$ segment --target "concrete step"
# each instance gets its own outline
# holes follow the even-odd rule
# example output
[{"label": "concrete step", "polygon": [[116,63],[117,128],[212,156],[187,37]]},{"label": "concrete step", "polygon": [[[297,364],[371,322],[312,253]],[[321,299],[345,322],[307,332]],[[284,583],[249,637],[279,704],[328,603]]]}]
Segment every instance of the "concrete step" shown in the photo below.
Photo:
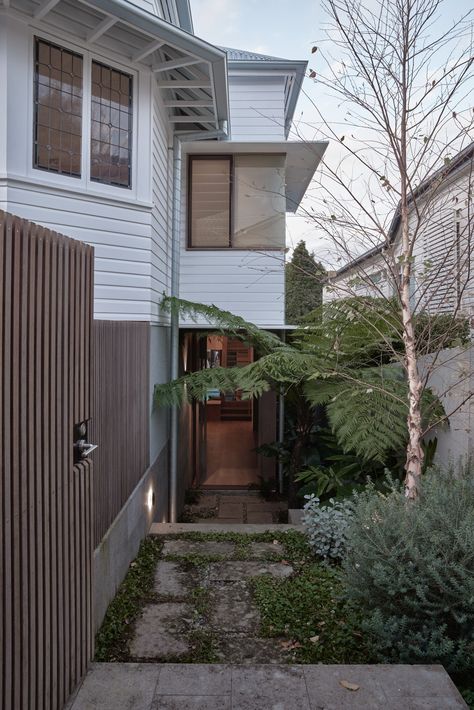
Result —
[{"label": "concrete step", "polygon": [[93,663],[81,685],[67,705],[68,710],[131,710],[231,710],[308,710],[312,708],[382,710],[466,710],[467,706],[443,667],[436,665],[228,665],[128,663]]},{"label": "concrete step", "polygon": [[250,534],[253,533],[263,533],[268,531],[275,532],[284,532],[290,530],[297,530],[302,531],[303,527],[299,525],[281,524],[272,524],[226,523],[220,523],[217,521],[210,523],[153,523],[148,534],[153,535],[165,535],[190,532],[200,532],[204,533],[215,532],[225,532]]}]

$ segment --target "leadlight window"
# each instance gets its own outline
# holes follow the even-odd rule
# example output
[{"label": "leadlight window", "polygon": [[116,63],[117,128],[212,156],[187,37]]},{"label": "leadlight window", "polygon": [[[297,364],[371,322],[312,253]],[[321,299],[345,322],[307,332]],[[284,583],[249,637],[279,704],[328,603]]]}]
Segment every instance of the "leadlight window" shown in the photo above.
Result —
[{"label": "leadlight window", "polygon": [[103,183],[131,188],[132,134],[132,76],[98,62],[92,61],[92,68],[91,137],[91,180]]},{"label": "leadlight window", "polygon": [[44,170],[76,177],[81,177],[81,148],[83,61],[82,56],[73,52],[40,39],[35,38],[35,69],[34,92],[35,117],[34,122],[34,167]]}]

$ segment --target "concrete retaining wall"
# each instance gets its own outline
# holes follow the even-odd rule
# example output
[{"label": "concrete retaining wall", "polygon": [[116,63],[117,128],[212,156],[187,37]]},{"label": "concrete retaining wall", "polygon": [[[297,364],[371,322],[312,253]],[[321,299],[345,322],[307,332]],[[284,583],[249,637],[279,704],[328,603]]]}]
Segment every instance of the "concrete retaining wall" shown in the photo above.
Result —
[{"label": "concrete retaining wall", "polygon": [[[468,395],[474,391],[474,346],[466,349],[462,348],[447,349],[441,352],[438,356],[435,368],[429,380],[429,385],[440,398],[449,417],[449,425],[438,426],[431,432],[427,438],[437,437],[438,441],[435,461],[440,464],[446,466],[457,463],[470,457],[474,454],[474,398],[461,405]],[[421,373],[426,372],[426,369],[433,360],[433,355],[422,357],[421,366]]]}]

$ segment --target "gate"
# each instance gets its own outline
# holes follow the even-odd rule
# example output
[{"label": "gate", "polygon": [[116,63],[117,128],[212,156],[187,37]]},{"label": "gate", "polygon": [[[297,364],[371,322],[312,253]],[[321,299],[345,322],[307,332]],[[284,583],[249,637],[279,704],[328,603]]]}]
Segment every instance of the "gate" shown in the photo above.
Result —
[{"label": "gate", "polygon": [[0,457],[2,468],[0,499],[0,608],[2,615],[0,690],[0,706],[6,710],[59,710],[84,673],[93,651],[91,576],[92,546],[92,462],[81,456],[74,440],[87,435],[77,427],[90,418],[90,365],[93,275],[93,249],[87,245],[0,211]]}]

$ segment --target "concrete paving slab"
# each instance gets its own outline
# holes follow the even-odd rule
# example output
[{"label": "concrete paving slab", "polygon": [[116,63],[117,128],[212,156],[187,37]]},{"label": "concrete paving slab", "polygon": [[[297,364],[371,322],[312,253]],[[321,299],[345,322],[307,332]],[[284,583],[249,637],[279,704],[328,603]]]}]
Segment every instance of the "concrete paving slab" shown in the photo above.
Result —
[{"label": "concrete paving slab", "polygon": [[154,590],[158,595],[180,598],[186,595],[188,592],[187,576],[178,563],[172,561],[160,560],[156,568],[154,584]]},{"label": "concrete paving slab", "polygon": [[247,512],[247,522],[250,524],[267,524],[265,523],[273,524],[273,514],[270,512]]},{"label": "concrete paving slab", "polygon": [[[92,665],[77,694],[67,705],[68,710],[205,710],[259,710],[373,710],[467,710],[467,706],[442,666],[374,665],[307,665],[215,665],[100,663]],[[361,686],[357,691],[347,690],[340,685],[340,680],[347,680]]]},{"label": "concrete paving slab", "polygon": [[[424,708],[431,710],[461,710],[467,707],[445,670],[440,666],[381,665],[338,665],[304,666],[304,672],[309,695],[314,709],[323,707],[327,710],[367,710],[377,710],[381,708],[393,710],[420,710]],[[348,690],[341,685],[341,681],[347,681],[360,686],[357,691]]]},{"label": "concrete paving slab", "polygon": [[232,683],[232,672],[231,667],[226,665],[182,664],[163,665],[157,684],[156,693],[162,695],[184,694],[202,696],[215,696],[230,695]]},{"label": "concrete paving slab", "polygon": [[159,659],[184,655],[190,650],[189,644],[183,634],[187,625],[191,622],[191,610],[185,603],[161,603],[147,606],[135,626],[133,637],[130,646],[130,655],[137,659]]},{"label": "concrete paving slab", "polygon": [[153,699],[161,668],[161,665],[114,663],[101,663],[92,665],[74,700],[70,706],[71,710],[91,710],[96,707],[105,710],[149,710]]},{"label": "concrete paving slab", "polygon": [[288,506],[286,502],[274,501],[262,501],[258,502],[247,502],[247,512],[277,512],[281,510],[287,510]]},{"label": "concrete paving slab", "polygon": [[248,534],[258,534],[270,531],[284,533],[291,530],[304,531],[303,526],[290,524],[248,524],[231,522],[226,525],[218,524],[215,520],[211,523],[152,523],[150,530],[150,535],[165,535],[192,532],[208,533],[209,532],[226,532]]},{"label": "concrete paving slab", "polygon": [[190,555],[219,556],[228,557],[233,555],[235,550],[235,544],[230,542],[208,541],[202,541],[204,542],[185,540],[170,540],[165,542],[163,549],[163,556],[172,555],[183,556]]},{"label": "concrete paving slab", "polygon": [[220,502],[218,509],[219,517],[228,518],[234,518],[243,522],[243,504],[235,502]]},{"label": "concrete paving slab", "polygon": [[217,562],[209,565],[209,581],[235,582],[267,574],[277,578],[285,578],[290,576],[293,572],[292,566],[276,562],[252,561],[230,561],[226,562]]},{"label": "concrete paving slab", "polygon": [[193,696],[175,695],[171,696],[159,695],[154,698],[151,710],[231,710],[231,696]]},{"label": "concrete paving slab", "polygon": [[260,666],[242,667],[235,666],[232,672],[232,710],[310,710],[310,706],[302,667],[292,666]]},{"label": "concrete paving slab", "polygon": [[267,559],[275,556],[284,557],[284,548],[278,541],[268,542],[270,543],[265,542],[251,543],[249,547],[249,557],[256,559]]},{"label": "concrete paving slab", "polygon": [[238,632],[257,633],[260,621],[260,616],[258,611],[252,602],[252,597],[248,589],[243,585],[237,582],[213,587],[210,593],[210,626],[221,633],[223,632],[234,633]]},{"label": "concrete paving slab", "polygon": [[221,494],[219,497],[221,504],[226,503],[239,503],[241,504],[258,503],[260,499],[257,492],[243,495],[237,491],[235,494],[229,493],[225,494]]},{"label": "concrete paving slab", "polygon": [[229,633],[222,636],[216,640],[216,652],[218,657],[221,662],[243,665],[266,664],[284,664],[287,657],[278,640],[273,638],[269,639],[257,638],[239,633]]}]

